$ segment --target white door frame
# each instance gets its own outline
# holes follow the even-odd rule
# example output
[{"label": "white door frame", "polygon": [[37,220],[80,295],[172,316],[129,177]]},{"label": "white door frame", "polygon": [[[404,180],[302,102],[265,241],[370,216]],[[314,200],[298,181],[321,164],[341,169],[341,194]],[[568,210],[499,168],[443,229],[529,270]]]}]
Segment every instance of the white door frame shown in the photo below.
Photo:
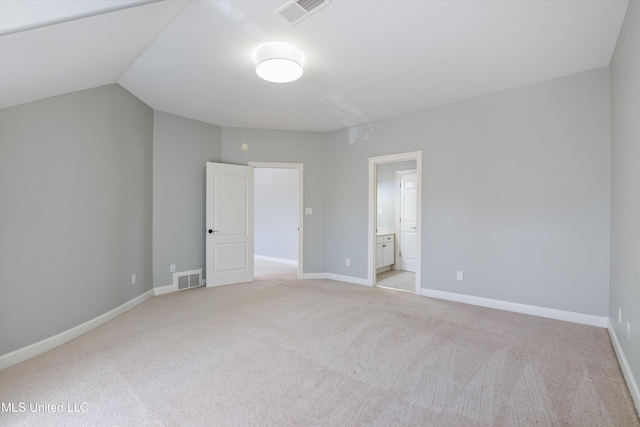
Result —
[{"label": "white door frame", "polygon": [[375,286],[376,276],[376,266],[375,262],[376,248],[377,222],[377,164],[416,160],[416,177],[417,181],[416,190],[416,212],[417,220],[416,225],[417,229],[416,256],[415,289],[416,294],[421,295],[421,270],[422,260],[421,255],[422,243],[422,216],[421,212],[422,208],[422,151],[409,152],[369,158],[369,191],[368,222],[368,272],[367,283],[371,286]]},{"label": "white door frame", "polygon": [[287,163],[265,162],[248,162],[248,165],[257,168],[291,169],[297,169],[298,173],[298,225],[299,229],[298,236],[298,264],[297,275],[298,279],[303,279],[304,270],[303,263],[303,247],[304,243],[303,234],[304,197],[304,195],[303,163]]}]

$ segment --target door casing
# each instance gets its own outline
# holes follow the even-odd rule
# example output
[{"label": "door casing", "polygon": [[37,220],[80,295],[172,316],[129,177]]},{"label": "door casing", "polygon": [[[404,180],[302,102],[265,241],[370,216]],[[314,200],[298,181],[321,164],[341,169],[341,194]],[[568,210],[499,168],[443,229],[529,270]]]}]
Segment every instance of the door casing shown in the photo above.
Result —
[{"label": "door casing", "polygon": [[422,256],[421,258],[422,247],[422,151],[416,151],[414,152],[409,152],[369,158],[369,192],[368,199],[369,203],[368,210],[368,267],[367,284],[371,286],[375,286],[376,276],[376,246],[377,224],[377,165],[387,163],[416,160],[416,225],[417,229],[416,244],[416,257],[415,290],[416,294],[421,295],[422,283]]}]

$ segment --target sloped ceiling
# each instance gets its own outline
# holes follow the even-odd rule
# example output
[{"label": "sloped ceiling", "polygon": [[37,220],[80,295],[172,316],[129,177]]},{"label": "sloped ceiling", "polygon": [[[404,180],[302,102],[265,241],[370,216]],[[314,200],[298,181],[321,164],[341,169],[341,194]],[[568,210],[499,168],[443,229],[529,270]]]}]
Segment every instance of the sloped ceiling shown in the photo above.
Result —
[{"label": "sloped ceiling", "polygon": [[185,5],[184,3],[168,1],[158,2],[41,27],[0,36],[0,109],[48,97],[109,84],[116,83],[138,57],[144,53]]},{"label": "sloped ceiling", "polygon": [[[159,1],[0,36],[0,107],[3,108],[51,96],[117,82],[155,109],[227,127],[328,131],[608,65],[626,12],[628,0],[410,1],[366,1],[338,0],[294,26],[273,12],[287,1],[168,0]],[[260,45],[275,41],[290,42],[305,52],[305,72],[300,80],[285,85],[261,81],[255,74],[253,53]]]}]

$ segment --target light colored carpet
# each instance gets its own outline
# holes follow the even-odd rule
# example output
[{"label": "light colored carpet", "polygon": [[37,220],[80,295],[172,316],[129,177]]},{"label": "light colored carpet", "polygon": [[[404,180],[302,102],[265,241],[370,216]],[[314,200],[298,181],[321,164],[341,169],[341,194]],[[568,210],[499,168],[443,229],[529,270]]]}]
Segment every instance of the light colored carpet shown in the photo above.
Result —
[{"label": "light colored carpet", "polygon": [[[256,282],[208,289],[198,288],[155,297],[105,325],[57,349],[0,372],[0,399],[4,405],[26,403],[26,412],[1,413],[0,424],[32,426],[525,426],[640,426],[605,329],[431,299],[407,293],[324,280],[296,281],[294,266],[285,271],[258,272]],[[64,413],[30,412],[29,403],[65,405]],[[68,403],[87,412],[67,412]]]},{"label": "light colored carpet", "polygon": [[415,273],[402,270],[388,270],[388,271],[377,274],[376,279],[376,285],[379,286],[394,289],[398,289],[413,292],[415,293]]}]

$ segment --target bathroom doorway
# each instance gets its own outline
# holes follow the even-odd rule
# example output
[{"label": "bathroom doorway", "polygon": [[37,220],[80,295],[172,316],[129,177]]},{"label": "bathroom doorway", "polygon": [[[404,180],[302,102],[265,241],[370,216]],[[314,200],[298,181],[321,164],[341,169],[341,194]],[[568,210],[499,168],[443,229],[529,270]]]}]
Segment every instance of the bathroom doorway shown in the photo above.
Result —
[{"label": "bathroom doorway", "polygon": [[421,208],[422,152],[411,152],[385,156],[369,158],[369,247],[368,280],[371,285],[413,292],[421,294]]}]

